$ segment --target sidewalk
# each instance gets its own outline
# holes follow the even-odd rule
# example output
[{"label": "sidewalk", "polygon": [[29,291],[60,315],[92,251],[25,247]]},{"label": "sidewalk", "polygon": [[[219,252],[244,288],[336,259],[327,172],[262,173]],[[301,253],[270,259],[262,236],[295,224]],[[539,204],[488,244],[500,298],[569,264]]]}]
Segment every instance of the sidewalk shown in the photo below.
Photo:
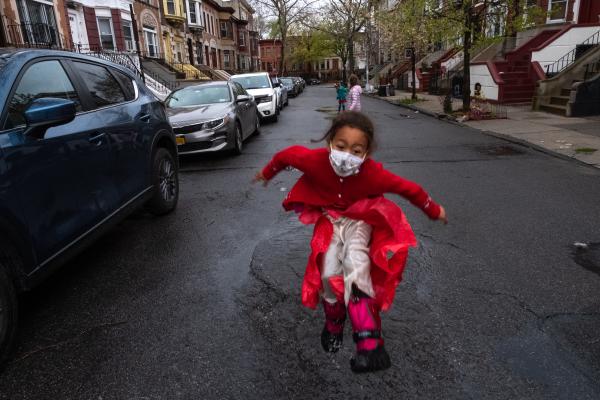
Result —
[{"label": "sidewalk", "polygon": [[[590,165],[600,168],[600,116],[580,118],[568,118],[548,113],[531,111],[529,106],[506,106],[507,119],[499,119],[461,122],[461,124],[475,128],[487,133],[522,143],[529,146],[564,157],[573,158]],[[396,96],[382,97],[374,95],[368,95],[376,98],[439,118],[445,118],[449,117],[443,112],[443,107],[440,96],[421,93],[417,93],[418,98],[422,100],[412,104],[401,104],[400,100],[411,98],[411,92],[396,91]],[[459,110],[462,105],[462,100],[453,99],[453,110]]]}]

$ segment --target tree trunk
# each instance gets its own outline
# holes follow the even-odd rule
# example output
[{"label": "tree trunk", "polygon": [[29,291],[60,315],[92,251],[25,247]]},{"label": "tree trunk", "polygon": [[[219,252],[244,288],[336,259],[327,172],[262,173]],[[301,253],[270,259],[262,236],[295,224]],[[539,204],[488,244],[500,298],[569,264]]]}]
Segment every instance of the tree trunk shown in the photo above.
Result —
[{"label": "tree trunk", "polygon": [[517,36],[517,27],[515,26],[517,18],[520,16],[521,4],[521,0],[512,0],[512,2],[509,6],[506,24],[508,29],[506,29],[506,36],[513,37]]},{"label": "tree trunk", "polygon": [[285,63],[285,55],[286,39],[286,35],[287,34],[283,33],[283,29],[281,29],[281,55],[279,68],[278,73],[279,76],[283,75],[284,71]]},{"label": "tree trunk", "polygon": [[348,48],[347,50],[348,52],[349,67],[350,73],[354,73],[355,66],[354,63],[354,58],[353,43],[353,39],[354,38],[350,37],[347,44]]},{"label": "tree trunk", "polygon": [[465,17],[464,38],[463,49],[464,53],[463,64],[463,91],[462,95],[463,99],[463,111],[467,113],[470,109],[470,102],[471,98],[470,91],[470,51],[472,43],[472,11],[469,6],[464,13],[466,13]]},{"label": "tree trunk", "polygon": [[415,47],[411,47],[411,55],[412,75],[412,97],[411,95],[412,100],[416,100],[417,99],[416,90],[416,60]]}]

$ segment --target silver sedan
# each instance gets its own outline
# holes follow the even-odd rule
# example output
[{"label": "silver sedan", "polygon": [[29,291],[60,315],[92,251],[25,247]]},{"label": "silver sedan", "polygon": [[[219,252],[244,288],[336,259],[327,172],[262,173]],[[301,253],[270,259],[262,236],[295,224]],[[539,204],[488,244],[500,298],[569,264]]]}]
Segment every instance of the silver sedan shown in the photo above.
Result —
[{"label": "silver sedan", "polygon": [[260,122],[254,98],[245,91],[242,86],[235,82],[217,81],[183,88],[171,93],[165,101],[169,119],[176,137],[179,154],[189,154],[227,150],[231,151],[236,154],[241,154],[244,140],[253,134],[259,133]]}]

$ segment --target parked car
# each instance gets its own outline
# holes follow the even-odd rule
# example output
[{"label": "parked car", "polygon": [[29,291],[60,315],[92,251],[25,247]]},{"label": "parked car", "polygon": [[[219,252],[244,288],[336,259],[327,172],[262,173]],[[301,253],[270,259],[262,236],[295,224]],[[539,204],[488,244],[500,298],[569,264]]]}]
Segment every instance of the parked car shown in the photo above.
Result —
[{"label": "parked car", "polygon": [[0,362],[6,358],[17,329],[18,293],[32,289],[52,272],[137,208],[145,205],[153,213],[159,215],[171,212],[177,205],[179,192],[177,146],[163,104],[145,87],[141,79],[129,69],[100,59],[73,53],[48,50],[4,49],[0,50],[0,161],[3,167],[0,171],[0,308]]},{"label": "parked car", "polygon": [[288,96],[296,97],[299,93],[300,92],[300,88],[299,86],[292,78],[288,77],[284,77],[280,78],[280,80],[283,86],[285,86],[288,92]]},{"label": "parked car", "polygon": [[254,97],[261,118],[268,118],[274,121],[278,121],[279,112],[277,92],[275,90],[275,84],[272,83],[268,73],[264,72],[255,73],[241,74],[231,76],[230,80],[238,83],[250,94]]},{"label": "parked car", "polygon": [[306,85],[306,81],[303,79],[305,78],[299,77],[299,81],[301,85],[303,91],[305,89]]},{"label": "parked car", "polygon": [[321,83],[321,81],[319,79],[315,78],[309,78],[308,82],[306,82],[310,85],[317,85]]},{"label": "parked car", "polygon": [[285,106],[289,105],[288,94],[287,88],[282,84],[280,79],[276,77],[272,77],[271,79],[278,97],[278,106],[281,112]]},{"label": "parked car", "polygon": [[302,85],[302,81],[300,77],[291,77],[298,86],[299,88],[299,93],[302,93],[304,89],[304,86]]},{"label": "parked car", "polygon": [[228,150],[238,154],[242,153],[243,141],[252,134],[260,132],[260,119],[254,98],[238,83],[233,81],[217,81],[183,88],[173,92],[168,96],[165,102],[169,119],[175,133],[178,146],[179,154],[187,154]]}]

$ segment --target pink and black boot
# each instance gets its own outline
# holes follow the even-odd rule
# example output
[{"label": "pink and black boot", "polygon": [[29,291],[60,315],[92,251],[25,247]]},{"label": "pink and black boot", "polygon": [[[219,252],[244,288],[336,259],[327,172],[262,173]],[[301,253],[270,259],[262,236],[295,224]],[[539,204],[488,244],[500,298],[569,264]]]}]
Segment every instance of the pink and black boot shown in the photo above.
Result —
[{"label": "pink and black boot", "polygon": [[326,321],[321,336],[321,342],[323,349],[327,352],[335,353],[341,348],[343,340],[343,334],[344,324],[346,317],[346,308],[344,302],[339,300],[334,303],[330,303],[323,299],[322,303],[324,308]]},{"label": "pink and black boot", "polygon": [[357,373],[364,372],[369,372],[387,369],[392,365],[389,356],[384,347],[384,342],[381,330],[381,321],[379,313],[379,307],[374,299],[354,287],[353,293],[348,304],[348,313],[353,329],[353,338],[356,345],[356,354],[350,361],[352,371]]}]

